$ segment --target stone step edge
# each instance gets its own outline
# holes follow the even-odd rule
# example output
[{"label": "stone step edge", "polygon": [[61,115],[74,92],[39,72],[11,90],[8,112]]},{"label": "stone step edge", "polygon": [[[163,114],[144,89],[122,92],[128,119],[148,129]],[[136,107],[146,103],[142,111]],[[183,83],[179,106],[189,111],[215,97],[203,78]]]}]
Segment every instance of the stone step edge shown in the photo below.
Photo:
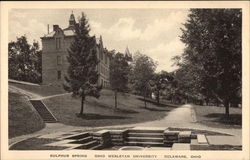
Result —
[{"label": "stone step edge", "polygon": [[[86,135],[89,136],[89,133],[88,132],[83,132],[84,133],[72,134],[72,135],[68,135],[68,136],[62,137],[62,139],[75,139],[75,138],[72,137],[77,137],[77,136]],[[76,138],[76,139],[78,139]]]},{"label": "stone step edge", "polygon": [[128,140],[137,140],[137,139],[141,140],[145,139],[146,140],[162,140],[163,142],[163,138],[149,137],[127,137]]},{"label": "stone step edge", "polygon": [[147,145],[145,144],[151,145],[149,144],[156,145],[164,145],[164,143],[156,142],[126,142],[126,144],[144,144]]},{"label": "stone step edge", "polygon": [[[87,140],[92,141],[94,139],[90,136],[85,137],[80,139],[74,139],[76,140],[70,143],[78,143],[76,142],[80,143],[79,142]],[[85,142],[84,141],[84,143],[85,143]]]},{"label": "stone step edge", "polygon": [[128,135],[130,133],[162,133],[163,135],[164,131],[165,130],[143,130],[135,129],[131,129],[128,131]]}]

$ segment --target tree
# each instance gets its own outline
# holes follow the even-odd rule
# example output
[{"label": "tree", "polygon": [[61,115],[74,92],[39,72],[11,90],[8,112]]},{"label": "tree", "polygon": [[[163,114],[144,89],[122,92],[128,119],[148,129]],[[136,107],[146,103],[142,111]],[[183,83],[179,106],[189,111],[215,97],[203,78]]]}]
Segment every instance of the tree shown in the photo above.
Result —
[{"label": "tree", "polygon": [[117,92],[123,92],[128,90],[128,77],[130,70],[130,68],[128,62],[126,58],[123,54],[118,52],[114,56],[111,60],[110,67],[110,83],[111,87],[115,94],[115,108],[117,108]]},{"label": "tree", "polygon": [[165,71],[161,71],[160,73],[155,73],[152,79],[152,81],[150,85],[152,86],[152,89],[156,96],[157,104],[160,104],[160,93],[167,88],[169,81],[170,83],[173,79],[173,78],[169,73]]},{"label": "tree", "polygon": [[146,109],[146,97],[150,94],[151,88],[149,83],[155,71],[157,65],[156,62],[153,61],[153,59],[144,54],[136,53],[133,64],[133,86],[136,91],[139,92],[140,95],[143,95],[144,99],[144,105]]},{"label": "tree", "polygon": [[[208,98],[213,98],[224,104],[225,108],[225,114],[229,117],[229,103],[233,103],[241,94],[241,70],[242,70],[241,65],[242,49],[241,42],[242,14],[240,9],[191,9],[187,21],[182,29],[182,33],[181,39],[187,46],[182,58],[183,58],[182,66],[192,66],[191,68],[193,73],[196,77],[196,81],[200,88],[199,92]],[[239,100],[238,103],[242,103]]]},{"label": "tree", "polygon": [[69,63],[68,71],[68,75],[65,76],[66,84],[64,84],[64,89],[69,92],[72,92],[72,96],[77,96],[81,97],[81,106],[80,115],[83,115],[84,103],[86,96],[92,96],[97,98],[100,96],[99,91],[101,90],[101,86],[98,86],[97,81],[98,83],[98,75],[97,66],[99,62],[97,58],[97,54],[96,43],[95,37],[89,35],[90,29],[87,20],[83,12],[79,22],[80,23],[75,25],[75,38],[68,50],[68,54],[67,59]]},{"label": "tree", "polygon": [[36,83],[40,83],[41,81],[41,72],[42,74],[41,65],[41,50],[39,50],[39,46],[38,42],[34,41],[32,45],[29,44],[25,35],[17,38],[17,41],[15,41],[9,42],[8,46],[9,62],[9,77],[13,79],[31,82]]}]

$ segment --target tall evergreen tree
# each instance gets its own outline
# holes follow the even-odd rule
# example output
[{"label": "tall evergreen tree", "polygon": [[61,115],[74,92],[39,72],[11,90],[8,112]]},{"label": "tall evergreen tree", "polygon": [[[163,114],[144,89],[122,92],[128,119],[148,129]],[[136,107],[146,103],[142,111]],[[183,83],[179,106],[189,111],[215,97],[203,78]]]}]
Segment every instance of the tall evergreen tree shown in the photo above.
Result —
[{"label": "tall evergreen tree", "polygon": [[99,91],[101,90],[101,86],[98,86],[97,81],[98,83],[98,75],[97,66],[99,62],[97,58],[97,54],[96,41],[94,36],[89,36],[90,28],[86,16],[82,12],[82,16],[79,21],[79,24],[75,24],[75,38],[68,50],[69,55],[68,55],[67,59],[69,63],[68,71],[68,75],[65,76],[66,84],[64,84],[64,89],[69,92],[72,92],[72,96],[77,96],[81,97],[81,104],[80,115],[82,115],[84,108],[84,104],[86,96],[92,96],[97,98],[100,96]]}]

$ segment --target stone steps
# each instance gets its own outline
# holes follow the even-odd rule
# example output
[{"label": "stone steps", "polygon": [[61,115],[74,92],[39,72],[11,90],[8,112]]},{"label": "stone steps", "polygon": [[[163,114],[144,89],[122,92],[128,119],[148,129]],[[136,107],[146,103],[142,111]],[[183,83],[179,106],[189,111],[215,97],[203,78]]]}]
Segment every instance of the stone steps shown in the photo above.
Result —
[{"label": "stone steps", "polygon": [[135,128],[129,130],[129,133],[163,133],[165,129],[161,128],[155,128],[147,127],[149,128],[144,127],[146,128],[139,127],[135,127]]},{"label": "stone steps", "polygon": [[149,137],[128,137],[128,142],[156,142],[163,143],[163,138],[159,138]]},{"label": "stone steps", "polygon": [[133,146],[143,146],[158,147],[163,147],[163,142],[159,143],[161,142],[136,142],[132,141],[134,142],[126,142],[126,145]]},{"label": "stone steps", "polygon": [[31,103],[36,110],[44,121],[46,123],[56,123],[57,121],[57,120],[53,114],[51,112],[41,100],[30,100]]},{"label": "stone steps", "polygon": [[71,135],[64,137],[64,139],[80,139],[85,138],[90,136],[91,135],[87,132],[84,132],[82,133]]},{"label": "stone steps", "polygon": [[90,141],[81,145],[81,146],[74,148],[75,149],[89,149],[94,147],[100,144],[95,140],[91,140],[93,141]]},{"label": "stone steps", "polygon": [[90,136],[89,137],[85,137],[80,139],[78,139],[70,143],[81,144],[86,143],[91,141],[92,140],[94,139]]},{"label": "stone steps", "polygon": [[103,149],[103,146],[100,144],[97,145],[90,148],[88,149],[91,150],[99,150]]},{"label": "stone steps", "polygon": [[164,146],[163,139],[163,135],[164,129],[162,128],[147,128],[137,127],[132,129],[131,128],[128,132],[128,135],[126,145],[139,146],[146,146],[153,147],[151,146],[158,147],[162,147]]},{"label": "stone steps", "polygon": [[159,138],[163,138],[163,134],[161,133],[128,133],[128,136],[133,137],[152,137]]},{"label": "stone steps", "polygon": [[[66,149],[68,150],[83,150],[81,149],[96,150],[101,149],[102,145],[99,144],[97,140],[94,140],[91,134],[87,132],[83,132],[83,133],[74,134],[72,135],[68,135],[60,139],[66,140],[70,140],[69,141],[67,145],[72,146],[69,148]],[[71,140],[73,141],[70,141]]]}]

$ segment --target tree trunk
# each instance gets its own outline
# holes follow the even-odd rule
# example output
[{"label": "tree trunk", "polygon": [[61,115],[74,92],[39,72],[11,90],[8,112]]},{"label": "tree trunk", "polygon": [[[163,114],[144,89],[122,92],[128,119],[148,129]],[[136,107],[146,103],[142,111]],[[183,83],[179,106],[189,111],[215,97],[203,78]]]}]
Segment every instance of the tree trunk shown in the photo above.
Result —
[{"label": "tree trunk", "polygon": [[157,98],[156,96],[157,100],[157,104],[159,105],[160,103],[160,93],[158,89],[157,94]]},{"label": "tree trunk", "polygon": [[225,113],[228,118],[229,116],[229,101],[228,100],[224,100]]},{"label": "tree trunk", "polygon": [[117,107],[117,90],[115,90],[115,110]]},{"label": "tree trunk", "polygon": [[209,99],[205,99],[206,105],[207,106],[209,106]]},{"label": "tree trunk", "polygon": [[80,115],[83,115],[83,111],[84,105],[85,96],[82,96],[81,99],[81,106]]},{"label": "tree trunk", "polygon": [[219,107],[219,101],[220,100],[216,99],[216,106]]},{"label": "tree trunk", "polygon": [[144,105],[146,109],[146,93],[144,91]]}]

